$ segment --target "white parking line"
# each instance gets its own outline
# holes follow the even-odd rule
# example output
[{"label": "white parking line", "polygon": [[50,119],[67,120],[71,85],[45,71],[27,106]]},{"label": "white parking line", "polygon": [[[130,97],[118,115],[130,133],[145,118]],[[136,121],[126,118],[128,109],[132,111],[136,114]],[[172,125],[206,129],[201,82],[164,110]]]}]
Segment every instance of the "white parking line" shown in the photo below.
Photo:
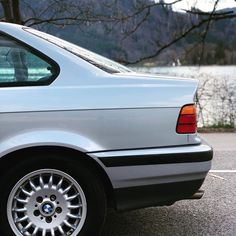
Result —
[{"label": "white parking line", "polygon": [[208,172],[213,173],[236,173],[236,170],[211,170]]},{"label": "white parking line", "polygon": [[227,180],[226,179],[220,176],[210,173],[209,172],[209,176],[211,176],[211,177],[223,180]]}]

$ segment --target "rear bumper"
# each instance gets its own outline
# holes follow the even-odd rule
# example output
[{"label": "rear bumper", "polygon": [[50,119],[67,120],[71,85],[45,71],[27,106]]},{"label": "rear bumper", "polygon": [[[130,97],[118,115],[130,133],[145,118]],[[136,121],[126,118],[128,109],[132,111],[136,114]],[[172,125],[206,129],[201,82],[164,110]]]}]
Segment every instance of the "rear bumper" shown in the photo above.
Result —
[{"label": "rear bumper", "polygon": [[97,160],[104,169],[110,179],[114,189],[114,195],[116,208],[119,210],[124,210],[140,208],[150,206],[163,205],[172,203],[178,200],[190,198],[201,186],[207,174],[211,167],[211,161],[213,156],[213,152],[211,147],[204,143],[198,145],[171,147],[167,147],[147,149],[131,150],[118,151],[100,152],[91,154],[91,156]]},{"label": "rear bumper", "polygon": [[177,201],[191,198],[199,189],[203,183],[204,179],[195,180],[180,182],[174,182],[162,184],[144,186],[125,188],[115,189],[116,208],[120,211],[129,210],[147,207],[154,206],[170,205]]}]

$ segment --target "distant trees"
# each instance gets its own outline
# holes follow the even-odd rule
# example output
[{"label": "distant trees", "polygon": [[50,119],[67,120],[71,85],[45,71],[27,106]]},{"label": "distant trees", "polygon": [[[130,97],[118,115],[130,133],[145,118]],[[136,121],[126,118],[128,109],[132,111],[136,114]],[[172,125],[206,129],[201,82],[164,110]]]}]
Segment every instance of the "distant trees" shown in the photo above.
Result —
[{"label": "distant trees", "polygon": [[225,51],[225,47],[223,43],[221,42],[220,41],[217,45],[216,49],[215,50],[215,56],[216,60],[220,63],[218,64],[225,64],[225,55],[226,57],[225,53],[226,55]]},{"label": "distant trees", "polygon": [[201,45],[197,45],[194,49],[190,50],[188,53],[184,54],[182,58],[181,57],[182,64],[189,65],[194,65],[199,64],[200,61],[202,65],[213,65],[211,64],[220,65],[235,65],[236,63],[236,51],[234,48],[228,47],[221,41],[220,41],[215,44],[207,43],[206,44],[203,54],[201,58],[201,50],[202,46]]}]

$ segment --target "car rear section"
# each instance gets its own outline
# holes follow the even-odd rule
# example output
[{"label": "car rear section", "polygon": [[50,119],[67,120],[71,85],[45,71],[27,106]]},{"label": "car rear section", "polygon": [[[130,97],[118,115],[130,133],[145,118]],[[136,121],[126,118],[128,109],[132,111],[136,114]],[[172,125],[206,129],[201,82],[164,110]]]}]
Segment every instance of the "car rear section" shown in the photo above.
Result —
[{"label": "car rear section", "polygon": [[[203,142],[196,132],[195,95],[197,88],[197,81],[172,78],[147,76],[127,73],[127,74],[102,75],[87,78],[89,85],[78,79],[78,83],[71,86],[61,86],[60,78],[47,88],[37,87],[30,89],[18,88],[2,90],[0,96],[6,103],[2,106],[1,121],[2,126],[0,139],[1,143],[0,148],[2,155],[20,149],[43,145],[52,146],[61,146],[78,150],[94,160],[104,172],[111,185],[110,195],[112,206],[119,210],[126,210],[158,205],[171,204],[178,200],[190,198],[199,190],[211,166],[212,152],[211,148]],[[15,95],[18,99],[12,99]]]},{"label": "car rear section", "polygon": [[[150,84],[143,85],[147,90],[155,88],[156,99],[149,101],[154,101],[153,106],[136,109],[118,110],[119,116],[113,115],[120,118],[114,123],[117,128],[124,119],[126,127],[119,127],[115,136],[110,133],[109,137],[114,137],[111,141],[118,141],[111,150],[94,152],[89,153],[104,169],[111,180],[114,189],[115,203],[117,209],[121,210],[134,209],[142,207],[173,204],[176,201],[186,199],[200,199],[204,193],[200,188],[207,174],[211,167],[211,162],[213,154],[211,147],[201,139],[197,133],[197,127],[195,99],[195,95],[197,87],[197,81],[193,80],[185,80],[170,78],[155,78],[155,83],[148,77]],[[146,96],[142,97],[143,101],[152,95],[151,91],[146,93]],[[124,149],[120,149],[116,147],[121,141]]]}]

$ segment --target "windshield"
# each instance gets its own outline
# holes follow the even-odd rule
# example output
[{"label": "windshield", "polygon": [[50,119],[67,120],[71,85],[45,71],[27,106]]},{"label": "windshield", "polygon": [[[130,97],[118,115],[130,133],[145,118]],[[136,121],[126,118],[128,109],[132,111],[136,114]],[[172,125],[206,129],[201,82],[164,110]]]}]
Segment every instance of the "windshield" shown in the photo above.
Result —
[{"label": "windshield", "polygon": [[132,71],[128,68],[118,63],[99,55],[90,51],[61,39],[45,33],[35,30],[31,28],[24,27],[24,30],[33,34],[50,42],[72,53],[86,61],[95,66],[109,73],[121,73],[130,72]]}]

